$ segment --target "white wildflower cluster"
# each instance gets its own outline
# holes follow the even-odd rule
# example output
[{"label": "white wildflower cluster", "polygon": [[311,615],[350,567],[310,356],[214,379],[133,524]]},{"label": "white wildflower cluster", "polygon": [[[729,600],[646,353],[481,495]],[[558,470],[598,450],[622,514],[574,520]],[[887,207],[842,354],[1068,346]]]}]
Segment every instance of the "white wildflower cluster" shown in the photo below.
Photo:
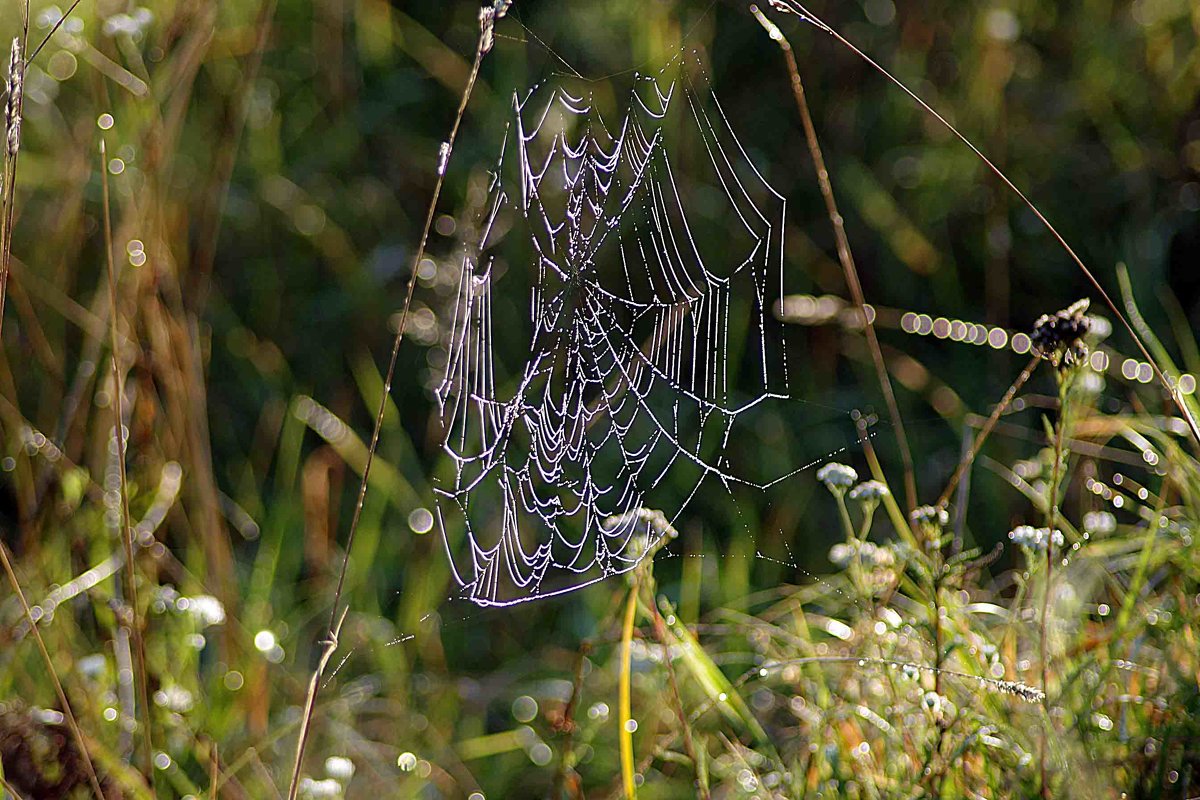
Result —
[{"label": "white wildflower cluster", "polygon": [[1057,529],[1052,531],[1048,528],[1035,528],[1029,525],[1021,525],[1010,531],[1008,536],[1013,543],[1035,551],[1045,551],[1048,541],[1056,547],[1063,547],[1065,539],[1061,531]]},{"label": "white wildflower cluster", "polygon": [[949,515],[947,510],[943,507],[936,507],[927,505],[918,507],[911,512],[910,518],[913,523],[922,526],[927,526],[942,527],[948,524],[949,520]]},{"label": "white wildflower cluster", "polygon": [[332,779],[316,780],[305,776],[300,782],[298,788],[298,795],[306,800],[337,800],[343,796],[343,785],[336,780]]},{"label": "white wildflower cluster", "polygon": [[868,480],[857,485],[848,493],[851,500],[860,502],[864,504],[876,504],[884,498],[888,496],[890,492],[886,485],[879,481],[873,480]]},{"label": "white wildflower cluster", "polygon": [[602,526],[606,531],[611,532],[630,523],[643,523],[649,532],[670,538],[677,538],[679,534],[662,512],[658,510],[639,507],[623,514],[609,516],[604,519]]},{"label": "white wildflower cluster", "polygon": [[638,535],[631,540],[627,553],[629,558],[639,560],[645,556],[651,554],[671,539],[677,538],[679,533],[661,511],[642,507],[638,507],[622,514],[606,517],[600,525],[605,532],[611,533],[620,529],[631,529]]},{"label": "white wildflower cluster", "polygon": [[1117,523],[1115,516],[1111,513],[1106,511],[1094,511],[1083,514],[1082,527],[1088,533],[1094,535],[1106,535],[1115,532]]},{"label": "white wildflower cluster", "polygon": [[326,773],[330,778],[344,784],[348,782],[353,776],[355,772],[355,766],[353,761],[348,758],[341,756],[331,756],[326,759],[324,764]]},{"label": "white wildflower cluster", "polygon": [[821,467],[816,474],[817,479],[826,485],[828,489],[836,494],[841,494],[854,485],[858,478],[857,472],[850,466],[834,462],[831,462]]},{"label": "white wildflower cluster", "polygon": [[895,554],[889,547],[876,545],[870,542],[859,543],[840,543],[833,546],[829,552],[829,559],[836,567],[845,568],[851,563],[857,551],[864,566],[868,568],[887,568],[893,566],[896,560]]}]

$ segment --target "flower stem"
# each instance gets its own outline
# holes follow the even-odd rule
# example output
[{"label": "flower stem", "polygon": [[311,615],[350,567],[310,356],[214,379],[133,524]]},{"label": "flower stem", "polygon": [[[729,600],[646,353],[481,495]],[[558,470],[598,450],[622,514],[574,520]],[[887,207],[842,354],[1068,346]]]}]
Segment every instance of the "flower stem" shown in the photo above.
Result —
[{"label": "flower stem", "polygon": [[628,800],[636,799],[636,786],[634,776],[634,762],[631,719],[631,650],[638,591],[638,585],[636,581],[631,588],[626,606],[622,631],[622,650],[618,693],[618,716],[620,725],[619,738],[619,745],[622,777],[625,795]]}]

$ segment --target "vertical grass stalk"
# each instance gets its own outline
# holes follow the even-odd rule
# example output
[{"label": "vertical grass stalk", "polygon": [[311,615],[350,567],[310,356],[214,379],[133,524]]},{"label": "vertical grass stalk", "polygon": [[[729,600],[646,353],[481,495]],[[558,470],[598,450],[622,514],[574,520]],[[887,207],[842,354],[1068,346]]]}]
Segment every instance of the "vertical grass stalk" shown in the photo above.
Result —
[{"label": "vertical grass stalk", "polygon": [[1039,646],[1043,713],[1043,719],[1040,737],[1039,770],[1041,797],[1047,799],[1051,797],[1047,774],[1049,711],[1050,646],[1048,632],[1055,555],[1054,542],[1058,522],[1060,485],[1063,478],[1063,468],[1065,431],[1068,423],[1070,380],[1061,369],[1056,371],[1056,379],[1058,386],[1058,411],[1054,434],[1054,450],[1051,480],[1048,499],[1048,532],[1046,544],[1046,572],[1039,628]]},{"label": "vertical grass stalk", "polygon": [[101,138],[99,148],[102,191],[104,231],[110,310],[111,359],[113,386],[114,435],[119,478],[120,508],[119,522],[126,566],[125,601],[128,606],[136,669],[136,679],[139,695],[137,704],[141,707],[144,768],[151,795],[155,797],[153,757],[153,741],[141,613],[138,599],[132,528],[129,508],[124,425],[124,386],[119,360],[119,350],[117,279],[113,253],[110,201],[105,139]]},{"label": "vertical grass stalk", "polygon": [[13,39],[8,69],[5,78],[6,97],[4,105],[3,171],[0,175],[0,191],[2,198],[0,205],[0,341],[2,341],[2,329],[5,300],[11,260],[12,233],[15,211],[15,189],[23,110],[24,76],[27,63],[24,56],[28,41],[29,5],[27,0],[24,5],[24,16],[22,37]]},{"label": "vertical grass stalk", "polygon": [[635,578],[635,584],[631,587],[624,615],[622,630],[620,671],[618,693],[619,747],[622,779],[626,800],[635,800],[636,790],[632,733],[631,692],[631,675],[632,641],[637,603],[638,584]]},{"label": "vertical grass stalk", "polygon": [[1200,446],[1200,425],[1188,410],[1179,390],[1166,376],[1129,320],[1081,258],[1035,204],[969,139],[903,82],[827,24],[797,0],[772,0],[772,8],[799,16],[828,34],[863,61],[894,84],[964,144],[1012,192],[1020,199],[1052,236],[1079,269],[1126,330],[1182,415],[1196,444]]},{"label": "vertical grass stalk", "polygon": [[349,608],[342,609],[342,596],[355,537],[364,506],[369,480],[390,394],[399,352],[407,326],[420,263],[423,257],[444,182],[446,170],[462,120],[478,77],[483,59],[494,43],[494,25],[497,14],[491,7],[485,7],[480,13],[480,30],[473,63],[448,137],[441,147],[437,164],[437,176],[411,270],[401,314],[393,342],[388,366],[344,551],[343,560],[334,592],[327,635],[322,644],[322,652],[309,684],[288,793],[288,800],[296,800],[304,753],[311,730],[311,722],[324,670],[337,646],[338,634]]},{"label": "vertical grass stalk", "polygon": [[910,510],[917,506],[917,492],[913,459],[905,428],[871,316],[867,310],[863,291],[842,217],[837,206],[828,172],[806,99],[805,93],[792,47],[780,29],[755,6],[751,4],[751,12],[783,52],[794,98],[798,108],[808,147],[813,160],[819,186],[835,235],[838,256],[851,297],[860,316],[876,372],[895,432],[904,471],[905,499]]}]

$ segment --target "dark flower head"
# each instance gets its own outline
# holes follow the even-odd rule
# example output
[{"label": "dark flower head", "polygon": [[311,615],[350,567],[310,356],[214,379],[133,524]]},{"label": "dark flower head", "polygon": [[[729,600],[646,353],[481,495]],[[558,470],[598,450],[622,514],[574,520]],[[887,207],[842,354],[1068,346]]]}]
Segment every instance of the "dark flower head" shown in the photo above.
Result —
[{"label": "dark flower head", "polygon": [[1036,321],[1030,338],[1034,352],[1061,369],[1065,369],[1081,363],[1086,359],[1088,351],[1087,346],[1083,340],[1090,329],[1091,321],[1085,314],[1089,304],[1088,299],[1083,299],[1056,313],[1043,315]]}]

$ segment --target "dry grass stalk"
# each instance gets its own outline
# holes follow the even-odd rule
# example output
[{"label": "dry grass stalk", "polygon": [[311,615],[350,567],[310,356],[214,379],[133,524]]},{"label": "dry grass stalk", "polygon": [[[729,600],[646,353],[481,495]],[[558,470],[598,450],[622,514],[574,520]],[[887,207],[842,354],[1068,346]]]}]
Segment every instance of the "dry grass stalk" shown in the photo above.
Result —
[{"label": "dry grass stalk", "polygon": [[129,509],[126,464],[124,413],[124,383],[119,361],[120,339],[118,331],[117,275],[114,262],[106,148],[103,137],[100,142],[100,165],[102,189],[104,231],[110,308],[109,312],[114,421],[113,434],[115,441],[119,478],[121,539],[124,549],[126,578],[124,585],[136,663],[136,677],[139,693],[138,704],[141,708],[144,768],[151,795],[155,797],[153,758],[153,742],[141,614],[138,600],[132,526]]},{"label": "dry grass stalk", "polygon": [[765,16],[757,6],[751,5],[751,12],[783,52],[793,93],[800,115],[807,143],[816,171],[818,183],[835,236],[838,256],[851,297],[860,316],[877,376],[888,408],[890,420],[894,428],[903,466],[906,500],[909,511],[917,506],[918,499],[913,458],[902,417],[872,319],[866,309],[865,298],[842,217],[838,209],[827,169],[806,98],[796,59],[790,43],[779,28]]},{"label": "dry grass stalk", "polygon": [[1196,444],[1200,447],[1200,426],[1189,411],[1178,388],[1165,375],[1126,315],[1103,287],[1096,276],[1033,202],[1008,177],[1005,173],[962,133],[903,82],[875,61],[796,0],[770,0],[772,8],[778,11],[797,15],[827,33],[899,88],[971,150],[973,154],[1023,202],[1058,243],[1080,270],[1133,340],[1184,419]]},{"label": "dry grass stalk", "polygon": [[[4,305],[11,262],[12,232],[15,210],[15,190],[18,155],[20,149],[25,63],[21,38],[14,38],[11,47],[10,59],[5,79],[6,97],[4,105],[4,151],[3,174],[0,178],[0,190],[3,194],[3,200],[0,204],[0,332],[2,332]],[[26,32],[28,27],[28,6],[26,6]]]},{"label": "dry grass stalk", "polygon": [[1034,355],[994,408],[966,453],[959,463],[953,475],[935,505],[939,508],[946,508],[950,498],[966,471],[974,461],[983,445],[994,429],[1000,417],[1011,404],[1017,393],[1024,385],[1041,359],[1039,355]]},{"label": "dry grass stalk", "polygon": [[342,608],[342,596],[355,537],[364,505],[371,471],[381,432],[399,353],[405,332],[414,294],[419,265],[423,257],[444,183],[446,170],[463,117],[478,77],[483,58],[494,44],[494,22],[507,11],[508,3],[498,3],[492,13],[480,13],[480,31],[473,63],[448,138],[441,146],[437,166],[437,176],[408,282],[403,306],[393,343],[387,370],[345,547],[343,559],[333,597],[327,637],[322,643],[322,652],[309,684],[288,792],[288,800],[296,800],[304,753],[311,730],[311,722],[324,671],[336,647],[341,626],[349,607]]}]

